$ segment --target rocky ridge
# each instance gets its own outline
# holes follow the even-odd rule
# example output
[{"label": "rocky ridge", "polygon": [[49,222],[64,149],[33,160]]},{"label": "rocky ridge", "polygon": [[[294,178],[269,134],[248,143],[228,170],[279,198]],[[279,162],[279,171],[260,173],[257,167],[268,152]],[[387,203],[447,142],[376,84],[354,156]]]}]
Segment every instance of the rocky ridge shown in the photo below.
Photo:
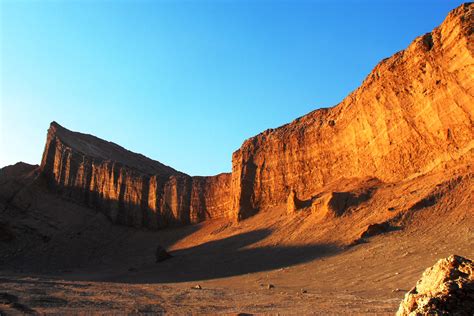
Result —
[{"label": "rocky ridge", "polygon": [[53,121],[49,129],[41,166],[42,174],[46,176],[50,186],[62,195],[103,211],[113,222],[138,227],[156,228],[179,224],[195,223],[207,219],[225,216],[225,206],[229,203],[230,175],[225,173],[212,177],[192,177],[141,155],[133,153],[113,143],[105,141],[90,135],[70,131]]}]

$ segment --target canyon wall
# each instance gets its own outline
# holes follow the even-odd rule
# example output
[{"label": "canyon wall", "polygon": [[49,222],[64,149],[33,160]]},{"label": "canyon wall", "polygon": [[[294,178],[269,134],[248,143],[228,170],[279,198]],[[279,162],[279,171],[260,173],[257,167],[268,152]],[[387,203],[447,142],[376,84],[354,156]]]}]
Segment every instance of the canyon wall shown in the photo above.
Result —
[{"label": "canyon wall", "polygon": [[63,196],[100,210],[108,216],[112,222],[137,227],[145,227],[154,229],[171,225],[195,223],[207,219],[228,216],[230,208],[230,174],[222,174],[212,177],[192,177],[141,155],[133,153],[113,143],[105,141],[90,135],[69,131],[53,121],[49,129],[41,166],[42,173],[46,176],[51,187]]},{"label": "canyon wall", "polygon": [[299,198],[309,198],[327,183],[342,178],[354,178],[375,177],[383,181],[398,181],[440,166],[445,161],[465,155],[471,155],[474,147],[474,67],[473,4],[465,4],[452,11],[438,28],[414,40],[408,48],[379,63],[366,79],[361,86],[334,108],[317,110],[277,129],[271,129],[245,141],[241,148],[232,155],[232,207],[238,220],[250,216],[262,208],[285,202],[291,190],[295,190]]},{"label": "canyon wall", "polygon": [[338,105],[328,109],[319,109],[276,129],[270,129],[246,141],[232,156],[232,173],[208,177],[192,177],[141,155],[130,152],[115,144],[101,140],[93,136],[70,131],[53,122],[49,130],[41,170],[54,188],[63,195],[103,211],[113,222],[140,227],[157,228],[177,224],[194,223],[213,218],[230,217],[239,220],[252,215],[261,209],[286,202],[290,191],[303,200],[310,198],[328,183],[345,178],[375,178],[387,182],[398,181],[425,173],[453,159],[473,159],[474,145],[474,67],[473,4],[465,4],[452,11],[439,27],[413,41],[408,48],[379,63],[360,86]]}]

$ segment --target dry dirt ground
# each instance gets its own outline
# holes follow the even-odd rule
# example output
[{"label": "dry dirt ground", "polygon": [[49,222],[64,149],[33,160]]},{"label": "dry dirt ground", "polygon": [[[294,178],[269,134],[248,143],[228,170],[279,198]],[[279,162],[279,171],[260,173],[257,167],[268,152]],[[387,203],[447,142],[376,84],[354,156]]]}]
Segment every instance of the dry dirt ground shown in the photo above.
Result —
[{"label": "dry dirt ground", "polygon": [[[0,311],[8,316],[27,312],[45,314],[216,314],[260,314],[394,314],[405,292],[413,286],[424,270],[441,258],[453,254],[474,258],[474,177],[470,165],[464,165],[417,177],[395,184],[385,184],[373,179],[347,180],[328,185],[319,195],[331,192],[371,190],[370,198],[345,209],[343,214],[331,214],[304,208],[288,215],[285,205],[275,206],[239,223],[230,223],[224,219],[154,232],[112,225],[102,214],[49,194],[39,179],[18,181],[12,196],[0,205],[3,234],[0,239]],[[359,240],[367,225],[375,223],[389,223],[390,228],[381,234]],[[161,263],[154,263],[154,252],[158,244],[166,247],[174,257]]]}]

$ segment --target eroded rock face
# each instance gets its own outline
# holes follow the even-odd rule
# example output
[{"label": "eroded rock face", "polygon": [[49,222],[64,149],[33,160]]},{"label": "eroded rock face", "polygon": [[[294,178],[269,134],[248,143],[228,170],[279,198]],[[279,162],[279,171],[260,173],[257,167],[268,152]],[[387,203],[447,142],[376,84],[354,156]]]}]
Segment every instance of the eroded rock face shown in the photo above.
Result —
[{"label": "eroded rock face", "polygon": [[213,177],[192,177],[141,155],[133,153],[113,143],[107,142],[93,136],[70,131],[53,122],[50,127],[41,165],[41,169],[53,188],[63,195],[100,210],[106,214],[113,222],[138,227],[158,228],[176,224],[195,223],[206,219],[227,216],[230,203],[230,174],[223,174]]},{"label": "eroded rock face", "polygon": [[474,276],[473,272],[474,266],[471,260],[455,255],[453,255],[447,258],[439,260],[434,266],[429,268],[423,273],[422,277],[411,291],[406,294],[404,299],[400,305],[397,315],[474,315]]},{"label": "eroded rock face", "polygon": [[[291,211],[309,207],[322,216],[338,216],[370,198],[370,193],[344,192],[332,192],[314,200],[318,192],[328,183],[344,179],[376,178],[386,182],[397,181],[431,171],[455,159],[474,160],[474,78],[474,65],[473,4],[464,4],[450,13],[442,24],[431,32],[415,39],[409,47],[378,64],[359,88],[334,108],[317,110],[279,128],[268,130],[246,141],[232,156],[232,173],[209,177],[192,177],[148,158],[92,136],[70,131],[53,122],[50,127],[41,167],[42,172],[56,190],[66,196],[101,210],[114,222],[139,227],[157,228],[177,224],[195,223],[206,219],[226,216],[239,220],[251,216],[263,208],[287,202]],[[427,200],[413,207],[422,207],[434,201]]]},{"label": "eroded rock face", "polygon": [[297,209],[297,200],[296,193],[294,190],[290,190],[290,192],[287,199],[287,212],[290,213],[294,213]]},{"label": "eroded rock face", "polygon": [[401,180],[412,175],[421,174],[443,165],[444,161],[464,155],[472,155],[474,147],[474,111],[473,102],[474,80],[472,76],[474,68],[473,4],[464,4],[450,13],[442,24],[431,32],[414,40],[408,48],[379,63],[359,88],[334,108],[317,110],[277,129],[271,129],[245,141],[241,148],[232,155],[232,207],[238,219],[249,217],[261,208],[286,202],[291,187],[301,199],[308,199],[328,182],[343,178],[355,178],[374,177],[387,182]]}]

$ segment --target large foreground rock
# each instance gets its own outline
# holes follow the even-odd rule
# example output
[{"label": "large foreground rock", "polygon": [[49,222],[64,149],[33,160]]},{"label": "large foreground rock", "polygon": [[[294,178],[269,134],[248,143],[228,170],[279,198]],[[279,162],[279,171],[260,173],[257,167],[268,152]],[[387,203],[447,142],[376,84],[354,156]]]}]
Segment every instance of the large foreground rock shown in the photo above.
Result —
[{"label": "large foreground rock", "polygon": [[474,283],[473,264],[471,260],[455,255],[453,255],[447,258],[439,260],[434,266],[429,268],[423,273],[422,277],[417,283],[415,287],[406,294],[404,299],[400,305],[397,315],[474,315]]}]

